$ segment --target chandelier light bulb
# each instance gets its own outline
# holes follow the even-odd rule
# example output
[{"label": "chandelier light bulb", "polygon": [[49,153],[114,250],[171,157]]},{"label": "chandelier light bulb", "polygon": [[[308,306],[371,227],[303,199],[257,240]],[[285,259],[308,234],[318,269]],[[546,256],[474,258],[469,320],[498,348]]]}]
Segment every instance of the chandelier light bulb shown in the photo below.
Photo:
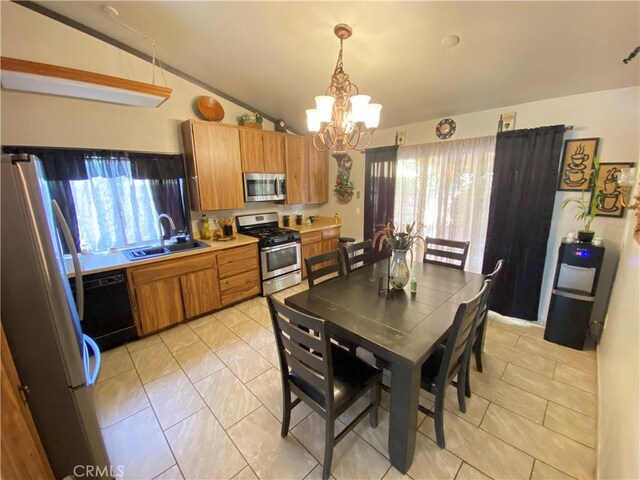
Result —
[{"label": "chandelier light bulb", "polygon": [[379,124],[380,117],[380,113],[382,106],[381,104],[369,104],[368,107],[367,114],[365,122],[367,128],[377,128]]},{"label": "chandelier light bulb", "polygon": [[371,97],[367,95],[355,95],[350,98],[351,105],[352,121],[355,122],[363,122],[367,119],[368,105]]},{"label": "chandelier light bulb", "polygon": [[317,109],[306,109],[307,121],[307,125],[308,131],[316,133],[320,130],[321,124],[318,113]]},{"label": "chandelier light bulb", "polygon": [[320,122],[331,122],[333,106],[335,99],[333,96],[323,95],[315,97],[316,105],[316,109],[318,113],[318,118]]}]

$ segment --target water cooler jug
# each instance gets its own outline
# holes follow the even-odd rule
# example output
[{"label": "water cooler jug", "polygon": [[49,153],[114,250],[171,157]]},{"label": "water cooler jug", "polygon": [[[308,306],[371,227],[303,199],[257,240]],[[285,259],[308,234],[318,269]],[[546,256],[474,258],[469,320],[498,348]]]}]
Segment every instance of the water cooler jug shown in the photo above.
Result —
[{"label": "water cooler jug", "polygon": [[617,252],[613,246],[605,257],[605,246],[596,246],[589,243],[571,243],[563,241],[560,247],[545,331],[544,340],[577,349],[582,349],[591,323],[603,324],[617,264]]}]

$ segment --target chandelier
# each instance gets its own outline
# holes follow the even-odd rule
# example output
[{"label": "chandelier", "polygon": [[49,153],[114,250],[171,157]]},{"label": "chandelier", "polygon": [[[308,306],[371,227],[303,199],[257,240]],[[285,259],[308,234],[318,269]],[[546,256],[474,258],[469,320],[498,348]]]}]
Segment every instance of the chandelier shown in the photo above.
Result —
[{"label": "chandelier", "polygon": [[371,142],[374,130],[378,126],[382,104],[369,104],[370,96],[359,94],[358,87],[349,80],[349,75],[343,71],[343,41],[351,37],[352,29],[349,25],[339,24],[334,27],[334,33],[340,40],[340,48],[337,63],[329,86],[326,90],[325,95],[315,96],[316,108],[306,110],[308,130],[314,133],[313,140],[314,147],[320,151],[332,150],[334,158],[344,157],[349,149],[360,151],[366,149]]}]

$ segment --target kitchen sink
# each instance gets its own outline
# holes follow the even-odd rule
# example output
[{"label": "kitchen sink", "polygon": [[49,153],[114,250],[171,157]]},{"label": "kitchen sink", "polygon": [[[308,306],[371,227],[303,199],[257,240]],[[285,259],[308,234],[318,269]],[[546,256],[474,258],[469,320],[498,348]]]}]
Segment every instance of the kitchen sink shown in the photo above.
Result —
[{"label": "kitchen sink", "polygon": [[179,252],[200,248],[209,247],[206,243],[201,242],[193,240],[195,241],[190,241],[162,246],[153,246],[124,250],[123,252],[126,257],[131,261],[147,259]]}]

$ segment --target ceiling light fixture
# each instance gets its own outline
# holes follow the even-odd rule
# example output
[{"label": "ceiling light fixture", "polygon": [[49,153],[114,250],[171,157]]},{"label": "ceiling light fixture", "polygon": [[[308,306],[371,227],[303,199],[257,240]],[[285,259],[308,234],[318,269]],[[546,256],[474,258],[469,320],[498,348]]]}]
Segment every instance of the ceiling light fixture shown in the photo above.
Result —
[{"label": "ceiling light fixture", "polygon": [[378,125],[382,106],[378,104],[369,104],[370,96],[360,94],[357,86],[349,80],[349,75],[343,71],[343,41],[351,37],[352,29],[349,25],[339,24],[334,27],[334,33],[340,40],[340,48],[337,63],[329,86],[324,95],[315,97],[316,108],[306,110],[308,130],[314,133],[313,142],[315,148],[320,151],[333,151],[333,155],[339,163],[347,156],[347,150],[352,149],[358,151],[366,149],[371,142],[374,130]]}]

